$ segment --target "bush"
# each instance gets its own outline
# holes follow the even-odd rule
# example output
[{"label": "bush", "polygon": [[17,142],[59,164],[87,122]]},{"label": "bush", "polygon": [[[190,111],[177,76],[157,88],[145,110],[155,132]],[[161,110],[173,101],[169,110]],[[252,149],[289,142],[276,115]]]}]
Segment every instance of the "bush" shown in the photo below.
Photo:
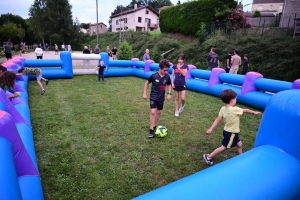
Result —
[{"label": "bush", "polygon": [[255,10],[252,16],[252,17],[256,18],[254,17],[261,17],[261,15],[260,11],[256,10]]},{"label": "bush", "polygon": [[118,50],[118,59],[123,60],[131,60],[133,57],[133,52],[131,47],[125,39],[121,44]]}]

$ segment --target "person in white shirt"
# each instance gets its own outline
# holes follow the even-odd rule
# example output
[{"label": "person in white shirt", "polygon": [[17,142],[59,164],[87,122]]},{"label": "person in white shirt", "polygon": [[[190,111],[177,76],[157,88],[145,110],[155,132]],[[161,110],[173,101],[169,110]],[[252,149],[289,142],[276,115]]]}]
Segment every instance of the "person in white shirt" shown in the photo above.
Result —
[{"label": "person in white shirt", "polygon": [[37,57],[37,59],[42,59],[43,55],[43,51],[40,45],[37,45],[39,46],[35,49],[35,53]]},{"label": "person in white shirt", "polygon": [[72,52],[71,45],[69,43],[67,47],[69,52]]}]

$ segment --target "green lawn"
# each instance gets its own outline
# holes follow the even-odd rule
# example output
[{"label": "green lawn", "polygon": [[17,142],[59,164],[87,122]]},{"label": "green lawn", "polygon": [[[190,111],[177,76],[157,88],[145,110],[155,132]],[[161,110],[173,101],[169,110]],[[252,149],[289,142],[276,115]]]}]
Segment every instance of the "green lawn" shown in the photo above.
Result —
[{"label": "green lawn", "polygon": [[[223,125],[219,125],[211,135],[204,134],[217,116],[222,102],[219,98],[193,92],[187,90],[187,103],[184,111],[177,119],[174,115],[174,95],[170,103],[166,101],[159,124],[168,127],[168,135],[164,138],[147,138],[149,126],[149,101],[142,100],[143,87],[146,80],[133,77],[106,78],[104,82],[98,82],[96,75],[76,76],[72,79],[50,80],[44,96],[40,96],[40,91],[35,81],[30,81],[28,90],[37,159],[44,189],[45,199],[63,199],[67,200],[74,199],[130,199],[209,167],[202,159],[203,153],[209,153],[217,147],[221,145]],[[261,116],[249,115],[241,117],[241,139],[244,145],[244,152],[252,148]],[[213,159],[216,164],[235,156],[235,149],[231,149]]]}]

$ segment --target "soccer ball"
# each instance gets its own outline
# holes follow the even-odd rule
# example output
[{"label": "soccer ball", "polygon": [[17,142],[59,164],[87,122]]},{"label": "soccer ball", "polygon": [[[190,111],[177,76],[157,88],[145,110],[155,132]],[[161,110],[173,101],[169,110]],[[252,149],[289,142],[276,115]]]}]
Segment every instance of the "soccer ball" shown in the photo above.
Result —
[{"label": "soccer ball", "polygon": [[157,126],[155,133],[156,137],[165,137],[167,134],[167,128],[164,126]]}]

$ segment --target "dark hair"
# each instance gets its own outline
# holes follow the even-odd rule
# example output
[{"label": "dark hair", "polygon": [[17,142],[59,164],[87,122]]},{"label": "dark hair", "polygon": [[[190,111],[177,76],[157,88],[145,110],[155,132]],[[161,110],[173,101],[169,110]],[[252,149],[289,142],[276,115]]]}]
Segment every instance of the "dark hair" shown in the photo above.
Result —
[{"label": "dark hair", "polygon": [[7,68],[2,65],[0,65],[0,71],[4,72],[7,71]]},{"label": "dark hair", "polygon": [[19,69],[18,72],[18,73],[22,73],[25,68],[23,67]]},{"label": "dark hair", "polygon": [[169,68],[170,68],[170,62],[168,60],[164,59],[160,61],[159,66],[160,69]]},{"label": "dark hair", "polygon": [[237,96],[236,92],[235,92],[231,89],[227,89],[223,91],[220,95],[221,100],[226,104],[229,104],[231,100],[236,98]]},{"label": "dark hair", "polygon": [[180,59],[185,60],[185,54],[184,53],[180,53],[177,58],[177,59],[182,58]]},{"label": "dark hair", "polygon": [[248,58],[248,54],[243,54],[245,55],[243,56]]},{"label": "dark hair", "polygon": [[228,51],[229,54],[232,54],[232,51]]},{"label": "dark hair", "polygon": [[234,50],[235,53],[239,55],[239,51],[238,50]]},{"label": "dark hair", "polygon": [[0,78],[0,83],[4,83],[9,89],[13,89],[15,83],[16,75],[16,74],[10,71],[6,71],[3,73],[2,74]]},{"label": "dark hair", "polygon": [[211,51],[216,52],[216,48],[211,48]]}]

